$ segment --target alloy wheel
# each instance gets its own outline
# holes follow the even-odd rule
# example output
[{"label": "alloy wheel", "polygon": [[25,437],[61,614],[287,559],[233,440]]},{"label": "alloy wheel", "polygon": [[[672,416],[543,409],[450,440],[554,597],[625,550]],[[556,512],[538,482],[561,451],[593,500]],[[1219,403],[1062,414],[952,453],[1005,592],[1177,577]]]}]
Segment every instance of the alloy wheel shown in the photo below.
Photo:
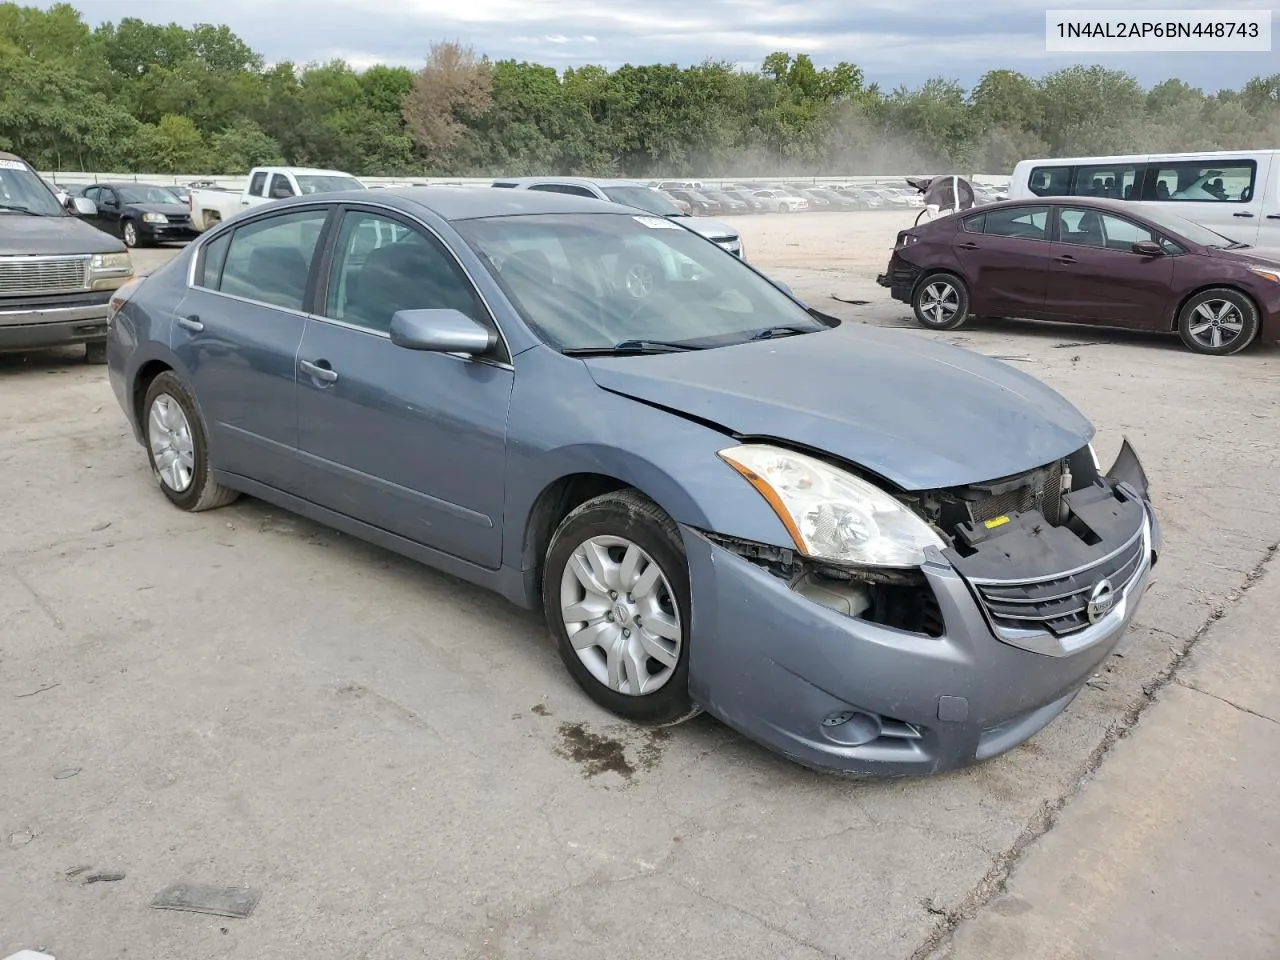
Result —
[{"label": "alloy wheel", "polygon": [[163,484],[176,493],[183,493],[190,487],[194,474],[194,445],[190,424],[180,404],[169,394],[161,393],[154,398],[148,416],[148,441],[155,468]]},{"label": "alloy wheel", "polygon": [[937,324],[942,324],[952,320],[959,309],[960,303],[959,293],[951,283],[943,280],[935,280],[927,285],[920,295],[920,312],[929,320]]},{"label": "alloy wheel", "polygon": [[1212,299],[1200,304],[1193,313],[1193,319],[1187,329],[1188,334],[1203,346],[1214,349],[1218,349],[1234,341],[1243,332],[1245,320],[1238,306],[1230,301],[1219,299]]}]

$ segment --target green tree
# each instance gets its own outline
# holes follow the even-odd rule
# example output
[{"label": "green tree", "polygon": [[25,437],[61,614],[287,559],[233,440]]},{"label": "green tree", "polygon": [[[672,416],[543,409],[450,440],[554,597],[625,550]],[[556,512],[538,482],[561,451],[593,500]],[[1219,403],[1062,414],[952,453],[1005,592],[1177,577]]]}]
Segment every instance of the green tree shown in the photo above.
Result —
[{"label": "green tree", "polygon": [[166,115],[156,124],[144,124],[139,127],[133,142],[133,147],[146,170],[167,173],[202,173],[207,171],[209,162],[206,146],[199,131],[191,120],[185,116]]},{"label": "green tree", "polygon": [[253,120],[242,118],[212,138],[210,154],[210,172],[231,175],[238,174],[257,166],[282,165],[287,162],[277,142],[263,131]]}]

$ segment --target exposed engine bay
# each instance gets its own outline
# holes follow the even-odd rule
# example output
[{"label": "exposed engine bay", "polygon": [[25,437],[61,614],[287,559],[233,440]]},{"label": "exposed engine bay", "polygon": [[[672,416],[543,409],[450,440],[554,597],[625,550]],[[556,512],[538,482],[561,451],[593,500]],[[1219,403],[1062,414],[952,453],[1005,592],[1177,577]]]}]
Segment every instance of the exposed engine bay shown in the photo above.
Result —
[{"label": "exposed engine bay", "polygon": [[[899,498],[941,534],[949,546],[942,554],[969,583],[997,635],[1008,638],[1034,633],[1061,636],[1086,628],[1091,622],[1088,598],[1081,596],[1104,579],[1119,591],[1141,570],[1144,551],[1155,542],[1144,503],[1148,483],[1135,453],[1126,441],[1114,466],[1103,476],[1088,446],[1066,458],[1016,476],[958,488],[901,494]],[[838,612],[884,626],[939,637],[945,629],[937,602],[922,571],[847,566],[810,559],[791,549],[756,544],[716,535],[711,539],[787,582],[797,593]]]}]

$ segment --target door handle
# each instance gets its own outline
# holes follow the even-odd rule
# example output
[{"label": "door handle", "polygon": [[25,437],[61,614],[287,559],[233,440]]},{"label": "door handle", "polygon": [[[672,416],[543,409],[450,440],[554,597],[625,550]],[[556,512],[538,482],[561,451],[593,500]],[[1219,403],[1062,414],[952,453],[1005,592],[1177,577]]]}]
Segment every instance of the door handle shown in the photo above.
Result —
[{"label": "door handle", "polygon": [[188,330],[195,332],[200,332],[204,330],[204,325],[195,314],[190,316],[178,316],[177,321],[178,325]]},{"label": "door handle", "polygon": [[1270,214],[1272,215],[1267,215],[1267,219],[1280,220],[1280,214]]},{"label": "door handle", "polygon": [[970,242],[966,242],[959,245],[958,249],[969,250],[974,250],[979,249],[979,245],[975,243]]},{"label": "door handle", "polygon": [[1063,264],[1072,264],[1078,262],[1077,259],[1069,255],[1065,255],[1060,257],[1055,258],[1055,262]]},{"label": "door handle", "polygon": [[1255,214],[1248,212],[1237,212],[1232,215],[1238,218],[1253,218]]},{"label": "door handle", "polygon": [[[327,366],[326,360],[318,363],[309,361],[300,361],[300,366],[302,370],[315,379],[327,383],[332,383],[338,380],[338,373]],[[321,367],[321,363],[326,364]]]}]

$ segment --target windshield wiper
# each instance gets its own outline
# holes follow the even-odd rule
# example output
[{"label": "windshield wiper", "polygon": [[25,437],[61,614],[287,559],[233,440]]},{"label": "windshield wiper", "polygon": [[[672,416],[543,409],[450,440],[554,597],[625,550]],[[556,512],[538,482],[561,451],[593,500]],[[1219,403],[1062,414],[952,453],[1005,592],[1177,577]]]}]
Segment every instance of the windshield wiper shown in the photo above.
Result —
[{"label": "windshield wiper", "polygon": [[611,346],[568,348],[561,351],[565,356],[593,356],[637,354],[654,354],[689,351],[705,348],[692,344],[668,341],[635,339],[620,342]]},{"label": "windshield wiper", "polygon": [[775,326],[761,331],[751,336],[748,341],[757,341],[789,336],[800,335],[815,332],[817,332],[795,326]]},{"label": "windshield wiper", "polygon": [[32,216],[45,216],[24,206],[5,204],[0,203],[0,210],[16,212]]}]

